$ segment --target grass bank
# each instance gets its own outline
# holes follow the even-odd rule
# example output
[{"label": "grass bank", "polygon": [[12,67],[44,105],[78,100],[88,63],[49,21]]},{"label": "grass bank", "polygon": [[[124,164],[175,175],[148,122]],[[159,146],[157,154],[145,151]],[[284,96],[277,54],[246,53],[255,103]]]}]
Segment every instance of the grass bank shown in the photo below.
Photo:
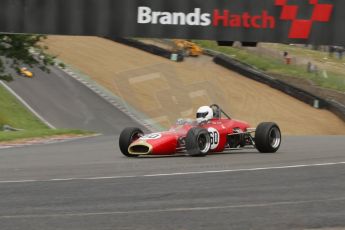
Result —
[{"label": "grass bank", "polygon": [[2,129],[3,125],[8,125],[15,128],[23,130],[22,131],[8,132],[0,131],[0,142],[31,138],[46,137],[65,135],[70,136],[80,136],[92,134],[92,132],[77,130],[59,129],[53,130],[48,127],[44,124],[37,118],[33,115],[11,94],[0,84],[0,128]]},{"label": "grass bank", "polygon": [[212,41],[195,41],[200,45],[205,48],[214,50],[231,56],[236,59],[252,66],[256,68],[269,74],[277,74],[285,76],[289,76],[307,79],[311,80],[317,85],[321,87],[345,92],[345,74],[337,72],[327,71],[326,72],[320,71],[317,73],[307,73],[305,66],[293,65],[288,65],[283,62],[282,59],[273,58],[268,56],[253,54],[249,50],[240,48],[232,47],[224,47],[218,46],[216,42]]}]

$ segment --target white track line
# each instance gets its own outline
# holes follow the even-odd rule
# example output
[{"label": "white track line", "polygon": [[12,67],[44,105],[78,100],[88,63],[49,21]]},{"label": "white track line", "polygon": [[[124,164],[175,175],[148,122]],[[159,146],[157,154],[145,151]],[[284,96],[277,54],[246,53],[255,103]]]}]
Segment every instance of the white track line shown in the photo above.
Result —
[{"label": "white track line", "polygon": [[255,168],[239,169],[219,170],[211,171],[189,172],[170,173],[162,174],[155,174],[139,175],[117,176],[100,177],[78,178],[62,178],[42,180],[37,180],[33,179],[27,180],[18,180],[0,181],[0,184],[13,183],[23,183],[46,182],[62,182],[66,181],[89,180],[89,181],[96,180],[104,180],[117,179],[138,178],[161,177],[173,176],[190,175],[213,174],[224,173],[239,172],[262,171],[268,170],[287,169],[302,168],[311,167],[330,166],[341,165],[345,165],[345,162],[335,162],[331,163],[323,163],[309,164],[299,165],[277,166],[271,167]]},{"label": "white track line", "polygon": [[0,81],[0,84],[4,87],[14,96],[22,103],[25,107],[47,126],[52,129],[56,129],[55,127],[46,120],[40,115],[29,105],[16,93],[8,86],[2,81]]},{"label": "white track line", "polygon": [[160,213],[179,212],[204,211],[221,210],[228,209],[251,208],[269,207],[276,206],[298,205],[305,204],[325,203],[332,202],[338,202],[345,201],[344,197],[339,198],[319,199],[312,200],[292,201],[271,202],[265,203],[242,204],[234,205],[216,206],[194,207],[169,208],[165,209],[155,209],[139,210],[125,211],[103,212],[76,213],[45,214],[20,215],[14,215],[0,216],[0,219],[17,219],[40,218],[58,218],[81,217],[95,216],[114,215],[121,215],[125,214],[127,215]]}]

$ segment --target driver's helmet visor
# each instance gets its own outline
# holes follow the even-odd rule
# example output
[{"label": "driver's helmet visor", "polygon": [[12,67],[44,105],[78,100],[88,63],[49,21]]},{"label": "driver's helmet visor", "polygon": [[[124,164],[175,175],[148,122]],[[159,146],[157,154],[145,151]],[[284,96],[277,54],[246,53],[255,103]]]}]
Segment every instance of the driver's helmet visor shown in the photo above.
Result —
[{"label": "driver's helmet visor", "polygon": [[196,114],[196,118],[205,118],[209,113],[210,112],[205,112],[203,113],[198,113]]}]

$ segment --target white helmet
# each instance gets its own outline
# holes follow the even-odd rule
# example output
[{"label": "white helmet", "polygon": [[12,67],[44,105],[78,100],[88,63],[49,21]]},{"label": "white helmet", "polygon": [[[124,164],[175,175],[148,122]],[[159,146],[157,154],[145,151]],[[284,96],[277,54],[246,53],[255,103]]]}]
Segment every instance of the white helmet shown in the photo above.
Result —
[{"label": "white helmet", "polygon": [[197,111],[196,115],[196,119],[199,124],[203,122],[206,122],[212,119],[213,117],[213,110],[208,106],[204,106],[200,107]]}]

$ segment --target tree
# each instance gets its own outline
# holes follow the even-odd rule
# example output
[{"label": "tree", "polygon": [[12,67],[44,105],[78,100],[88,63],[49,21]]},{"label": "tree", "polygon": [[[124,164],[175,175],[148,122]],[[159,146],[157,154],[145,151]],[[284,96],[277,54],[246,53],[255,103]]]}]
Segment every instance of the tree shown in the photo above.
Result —
[{"label": "tree", "polygon": [[[55,64],[54,59],[56,58],[44,52],[49,48],[42,45],[41,41],[47,38],[43,35],[34,35],[12,34],[0,34],[0,79],[9,81],[13,80],[13,76],[6,71],[6,67],[14,69],[18,74],[20,69],[23,65],[27,65],[31,67],[36,66],[45,71],[49,71],[49,66]],[[37,51],[39,54],[33,54],[33,51]]]}]

